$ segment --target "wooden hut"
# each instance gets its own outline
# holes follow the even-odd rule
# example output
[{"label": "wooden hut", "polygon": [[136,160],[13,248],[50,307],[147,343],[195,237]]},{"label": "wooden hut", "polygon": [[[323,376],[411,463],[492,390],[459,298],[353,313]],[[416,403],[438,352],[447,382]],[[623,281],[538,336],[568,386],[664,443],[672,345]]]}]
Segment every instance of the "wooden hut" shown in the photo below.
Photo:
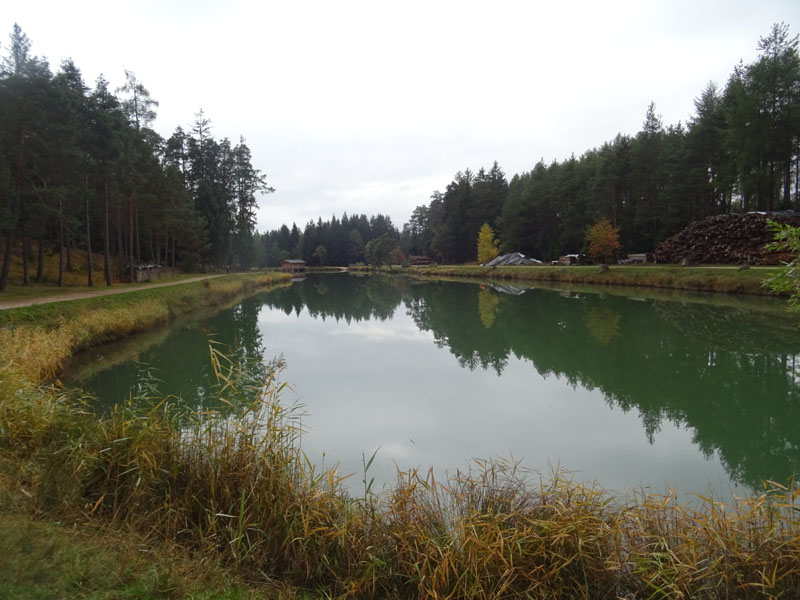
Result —
[{"label": "wooden hut", "polygon": [[301,272],[305,272],[306,268],[306,262],[301,259],[288,259],[283,261],[281,267],[281,271],[286,272],[294,273]]}]

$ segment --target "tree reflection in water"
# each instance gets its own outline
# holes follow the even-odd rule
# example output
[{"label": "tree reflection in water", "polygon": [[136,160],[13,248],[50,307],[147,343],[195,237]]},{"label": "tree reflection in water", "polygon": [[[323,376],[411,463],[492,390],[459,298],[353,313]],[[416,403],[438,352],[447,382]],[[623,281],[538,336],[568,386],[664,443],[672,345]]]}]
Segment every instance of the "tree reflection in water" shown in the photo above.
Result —
[{"label": "tree reflection in water", "polygon": [[314,315],[348,320],[386,319],[401,302],[420,330],[431,332],[437,345],[450,351],[462,367],[490,369],[501,375],[511,356],[528,360],[542,376],[554,375],[588,389],[599,389],[610,405],[638,412],[650,442],[665,419],[693,430],[693,440],[707,456],[717,451],[732,479],[756,488],[765,478],[783,482],[800,470],[800,367],[800,341],[796,324],[778,314],[698,302],[641,299],[609,294],[579,294],[530,289],[523,294],[505,293],[471,283],[431,282],[416,285],[406,278],[359,277],[330,277],[324,298],[311,286],[277,290],[264,299],[269,306],[299,311],[304,306]]},{"label": "tree reflection in water", "polygon": [[[249,298],[237,306],[189,327],[181,343],[168,336],[154,336],[153,348],[159,347],[157,364],[153,364],[154,349],[137,350],[137,359],[156,368],[155,377],[167,380],[172,391],[201,409],[216,381],[208,359],[208,339],[212,336],[236,364],[262,364],[264,356],[279,356],[283,349],[266,347],[257,323],[263,306],[292,315],[305,311],[315,318],[351,322],[390,319],[401,306],[420,330],[430,332],[436,345],[449,351],[463,368],[491,370],[501,377],[512,356],[529,362],[541,376],[557,376],[572,385],[601,391],[608,405],[637,412],[650,442],[665,420],[693,431],[693,442],[708,456],[717,452],[732,480],[757,488],[765,478],[783,482],[800,470],[800,360],[800,340],[796,323],[777,313],[716,305],[706,298],[703,302],[652,299],[644,300],[606,293],[558,293],[551,291],[465,283],[416,281],[406,277],[328,275],[310,277],[302,283]],[[116,379],[117,403],[137,384],[136,368],[96,376]]]}]

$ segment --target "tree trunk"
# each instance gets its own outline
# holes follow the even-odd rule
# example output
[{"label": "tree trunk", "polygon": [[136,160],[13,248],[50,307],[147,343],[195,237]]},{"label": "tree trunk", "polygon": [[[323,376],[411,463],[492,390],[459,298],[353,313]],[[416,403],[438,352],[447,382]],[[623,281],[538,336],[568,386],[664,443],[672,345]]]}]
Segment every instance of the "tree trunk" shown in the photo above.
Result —
[{"label": "tree trunk", "polygon": [[63,219],[64,217],[61,197],[59,195],[59,222],[58,245],[58,279],[57,284],[59,287],[63,287],[63,271],[64,263],[63,265],[64,243],[64,226]]},{"label": "tree trunk", "polygon": [[134,240],[134,220],[133,197],[129,198],[129,238],[128,242],[129,258],[129,271],[130,281],[134,282]]},{"label": "tree trunk", "polygon": [[22,257],[23,277],[23,284],[27,286],[30,282],[28,265],[29,259],[29,243],[28,236],[23,229],[23,245]]},{"label": "tree trunk", "polygon": [[44,257],[44,249],[43,239],[45,234],[43,233],[38,241],[37,248],[37,266],[36,281],[40,283],[43,281]]},{"label": "tree trunk", "polygon": [[6,240],[4,257],[2,269],[2,275],[0,275],[0,291],[4,291],[6,289],[9,275],[11,258],[14,244],[14,228],[6,229]]},{"label": "tree trunk", "polygon": [[124,276],[125,258],[125,246],[123,242],[123,232],[122,234],[123,226],[121,204],[119,192],[118,188],[115,200],[115,205],[117,216],[117,242],[118,260],[117,271],[120,278]]},{"label": "tree trunk", "polygon": [[16,193],[12,202],[10,214],[10,226],[6,231],[6,244],[3,262],[2,271],[0,275],[0,292],[4,291],[7,286],[14,243],[16,223],[16,219],[21,201],[21,193],[23,181],[24,149],[25,127],[21,126],[19,132],[19,150],[17,160],[16,185]]},{"label": "tree trunk", "polygon": [[110,242],[109,237],[110,233],[109,224],[109,206],[108,189],[107,176],[104,174],[104,274],[107,286],[111,288],[112,282],[111,276],[110,255]]},{"label": "tree trunk", "polygon": [[140,239],[139,221],[138,204],[134,203],[134,215],[135,231],[136,253],[136,260],[137,264],[141,264],[142,262],[141,256]]},{"label": "tree trunk", "polygon": [[86,234],[87,240],[86,244],[87,250],[87,280],[88,286],[93,287],[93,262],[91,240],[89,202],[88,185],[87,176],[84,175],[85,210],[86,216]]},{"label": "tree trunk", "polygon": [[72,255],[72,231],[69,224],[70,216],[70,210],[69,212],[70,204],[68,200],[65,204],[65,213],[62,217],[62,225],[66,219],[66,268],[68,272],[73,272]]}]

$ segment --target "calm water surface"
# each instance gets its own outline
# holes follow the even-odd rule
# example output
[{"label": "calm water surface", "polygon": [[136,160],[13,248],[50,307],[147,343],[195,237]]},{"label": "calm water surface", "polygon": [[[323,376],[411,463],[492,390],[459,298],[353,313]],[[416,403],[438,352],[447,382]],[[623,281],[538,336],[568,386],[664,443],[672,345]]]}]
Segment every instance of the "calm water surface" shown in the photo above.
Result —
[{"label": "calm water surface", "polygon": [[796,322],[787,318],[777,303],[729,298],[717,301],[705,296],[667,299],[605,293],[564,291],[338,274],[314,276],[283,289],[251,297],[235,308],[159,330],[90,352],[70,367],[73,378],[107,405],[126,399],[140,387],[157,386],[159,394],[172,393],[193,406],[202,406],[213,379],[207,346],[210,336],[232,355],[258,357],[267,361],[283,356],[287,365],[280,378],[293,387],[283,398],[305,405],[303,449],[313,460],[353,472],[353,488],[361,485],[361,460],[379,449],[370,473],[380,483],[392,483],[396,469],[435,467],[439,473],[470,467],[470,458],[511,457],[546,475],[558,467],[619,492],[642,487],[655,491],[712,492],[723,498],[759,489],[763,480],[785,481],[800,469],[800,337]]}]

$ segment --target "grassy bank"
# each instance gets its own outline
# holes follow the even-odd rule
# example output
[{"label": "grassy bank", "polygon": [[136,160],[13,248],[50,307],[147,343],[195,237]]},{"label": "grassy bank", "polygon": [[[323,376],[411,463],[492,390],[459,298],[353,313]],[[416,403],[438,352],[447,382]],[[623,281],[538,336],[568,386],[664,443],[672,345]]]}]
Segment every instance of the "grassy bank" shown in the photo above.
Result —
[{"label": "grassy bank", "polygon": [[[157,548],[132,532],[106,527],[90,528],[33,518],[28,512],[7,510],[0,514],[0,598],[7,600],[43,600],[67,598],[90,598],[94,600],[145,600],[189,597],[198,600],[253,600],[264,597],[264,591],[246,587],[222,567],[207,561],[199,564],[178,554],[175,548]],[[291,591],[275,586],[269,590],[268,597],[276,600],[297,598]]]},{"label": "grassy bank", "polygon": [[44,304],[0,312],[0,345],[11,368],[20,370],[27,380],[38,383],[56,376],[67,358],[91,346],[125,337],[135,332],[143,331],[177,316],[190,313],[205,307],[219,305],[235,297],[291,281],[289,275],[275,273],[253,275],[234,275],[168,287],[55,304]]},{"label": "grassy bank", "polygon": [[659,265],[643,266],[626,265],[609,267],[608,271],[601,273],[598,266],[572,266],[568,267],[546,266],[529,266],[488,268],[475,265],[450,265],[445,266],[411,267],[402,269],[395,267],[393,272],[421,276],[478,278],[484,280],[557,282],[571,284],[586,284],[610,286],[626,286],[664,288],[691,291],[767,295],[774,295],[763,284],[764,279],[778,272],[779,268],[765,267],[750,268],[739,271],[736,267],[684,267]]},{"label": "grassy bank", "polygon": [[[210,564],[238,581],[266,587],[264,593],[276,597],[275,589],[308,589],[311,597],[396,598],[736,598],[791,597],[800,587],[800,524],[796,490],[770,484],[763,496],[731,507],[706,499],[685,507],[668,496],[615,497],[599,488],[580,485],[558,473],[543,480],[506,461],[476,463],[473,471],[439,483],[430,473],[402,472],[393,488],[382,495],[347,496],[336,471],[314,469],[299,449],[297,413],[280,402],[281,387],[274,380],[262,381],[241,365],[216,364],[223,385],[255,390],[254,400],[234,418],[211,414],[182,414],[166,401],[152,408],[120,407],[103,419],[59,389],[41,384],[42,378],[59,367],[49,359],[38,361],[34,347],[21,354],[12,346],[23,338],[6,337],[1,340],[8,359],[0,365],[0,476],[6,504],[53,521],[98,524],[150,552],[177,553],[198,571]],[[150,313],[154,301],[169,313],[208,300],[201,289],[180,300],[144,296],[113,308],[100,304],[40,306],[33,316],[27,309],[5,316],[3,334],[39,330],[38,345],[64,354],[126,329],[120,326],[97,328],[86,334],[75,333],[95,320],[115,323],[128,314]],[[142,583],[156,591],[150,597],[178,597],[192,593],[178,573],[164,568]],[[11,529],[12,549],[24,546],[16,519]],[[134,586],[138,563],[130,562],[134,579],[121,578],[119,587]],[[115,319],[99,319],[104,310],[114,310]],[[34,548],[31,560],[51,558]],[[88,570],[81,580],[103,577]]]}]

